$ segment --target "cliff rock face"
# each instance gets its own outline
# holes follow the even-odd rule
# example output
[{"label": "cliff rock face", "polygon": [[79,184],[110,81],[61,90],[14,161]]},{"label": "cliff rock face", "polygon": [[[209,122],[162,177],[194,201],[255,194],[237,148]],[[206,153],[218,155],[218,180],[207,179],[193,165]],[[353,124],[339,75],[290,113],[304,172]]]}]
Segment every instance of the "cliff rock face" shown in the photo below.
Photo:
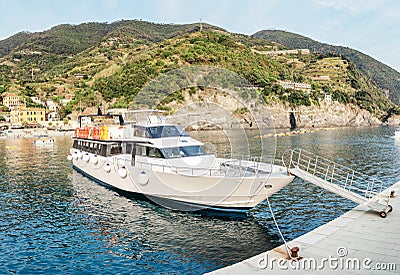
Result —
[{"label": "cliff rock face", "polygon": [[393,126],[400,126],[400,115],[396,115],[391,117],[390,117],[387,122],[388,125]]},{"label": "cliff rock face", "polygon": [[[244,103],[239,100],[235,97],[225,93],[212,91],[202,91],[192,96],[184,91],[184,100],[179,102],[173,101],[167,105],[172,109],[176,110],[174,122],[183,125],[191,125],[190,129],[197,130],[202,130],[228,128],[241,128],[252,129],[256,124],[254,116],[258,116],[256,120],[262,120],[265,128],[315,128],[355,126],[375,126],[383,124],[380,120],[371,113],[352,104],[345,105],[337,102],[332,102],[320,101],[319,105],[303,106],[292,108],[281,103],[276,103],[267,105],[248,102]],[[253,106],[249,109],[245,106]],[[253,115],[249,112],[253,109]]]},{"label": "cliff rock face", "polygon": [[336,102],[328,103],[321,101],[319,106],[314,105],[309,107],[305,106],[298,107],[294,109],[288,108],[281,104],[270,106],[270,112],[274,120],[276,128],[291,128],[290,117],[290,113],[294,114],[295,121],[297,128],[328,127],[359,126],[366,126],[379,125],[382,123],[379,119],[369,112],[361,109],[356,106],[350,104],[346,105],[340,104]]}]

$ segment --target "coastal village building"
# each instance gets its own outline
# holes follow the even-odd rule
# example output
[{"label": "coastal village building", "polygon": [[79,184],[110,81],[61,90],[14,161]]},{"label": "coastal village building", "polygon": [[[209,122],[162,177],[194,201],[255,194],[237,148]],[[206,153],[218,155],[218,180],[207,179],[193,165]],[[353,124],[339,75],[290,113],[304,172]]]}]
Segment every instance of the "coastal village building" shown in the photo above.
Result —
[{"label": "coastal village building", "polygon": [[284,55],[291,55],[295,54],[295,55],[299,54],[302,55],[306,55],[310,54],[310,50],[308,49],[301,49],[285,50],[267,51],[258,51],[254,49],[252,49],[252,51],[257,53],[262,54],[273,56]]},{"label": "coastal village building", "polygon": [[47,113],[46,116],[46,121],[58,121],[60,120],[59,116],[57,112],[52,111],[52,112]]},{"label": "coastal village building", "polygon": [[47,100],[46,103],[47,106],[50,111],[52,111],[56,112],[57,110],[57,104],[52,100]]},{"label": "coastal village building", "polygon": [[284,50],[270,51],[266,51],[260,52],[260,53],[268,55],[280,55],[293,54],[297,54],[306,55],[310,54],[310,50],[308,49],[295,49],[291,50]]},{"label": "coastal village building", "polygon": [[16,123],[23,123],[25,122],[29,124],[34,124],[41,123],[45,121],[45,109],[41,108],[25,108],[27,107],[23,108],[11,110],[11,122],[15,124]]},{"label": "coastal village building", "polygon": [[18,109],[20,104],[19,99],[19,98],[16,94],[12,93],[7,93],[3,98],[3,105],[7,107],[11,110],[16,109]]},{"label": "coastal village building", "polygon": [[306,83],[300,83],[292,82],[288,80],[279,80],[278,83],[281,86],[286,89],[290,89],[306,91],[311,91],[312,87],[310,84]]},{"label": "coastal village building", "polygon": [[327,104],[331,104],[332,102],[332,96],[329,94],[325,94],[324,99],[324,100]]},{"label": "coastal village building", "polygon": [[[33,102],[42,105],[47,106],[47,108],[30,107],[26,107],[25,101],[21,102],[19,96],[13,93],[7,93],[3,98],[3,105],[10,109],[10,112],[3,113],[2,115],[5,119],[4,123],[10,123],[12,127],[20,127],[22,128],[26,123],[28,127],[35,127],[39,125],[46,126],[50,121],[52,125],[64,126],[64,121],[60,121],[59,115],[57,111],[59,107],[57,103],[50,99],[43,101],[38,97],[35,96],[30,98]],[[66,95],[64,103],[66,105],[74,97],[71,95]]]},{"label": "coastal village building", "polygon": [[30,97],[34,103],[40,104],[44,106],[45,106],[45,102],[40,100],[38,97]]},{"label": "coastal village building", "polygon": [[60,102],[62,106],[66,106],[71,100],[72,102],[72,99],[64,98],[66,99],[61,99]]}]

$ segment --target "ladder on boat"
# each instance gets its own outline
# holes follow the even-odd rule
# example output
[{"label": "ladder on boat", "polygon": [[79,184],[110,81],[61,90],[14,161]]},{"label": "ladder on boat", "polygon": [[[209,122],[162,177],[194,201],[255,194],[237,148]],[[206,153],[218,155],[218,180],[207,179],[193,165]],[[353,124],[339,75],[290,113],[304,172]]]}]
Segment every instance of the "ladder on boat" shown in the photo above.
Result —
[{"label": "ladder on boat", "polygon": [[392,212],[392,208],[389,204],[390,195],[386,196],[381,194],[383,187],[383,182],[377,179],[371,178],[364,174],[302,149],[293,149],[284,153],[282,160],[289,173],[294,175],[302,179],[359,204],[364,205],[378,212],[382,218],[386,217],[388,212]]}]

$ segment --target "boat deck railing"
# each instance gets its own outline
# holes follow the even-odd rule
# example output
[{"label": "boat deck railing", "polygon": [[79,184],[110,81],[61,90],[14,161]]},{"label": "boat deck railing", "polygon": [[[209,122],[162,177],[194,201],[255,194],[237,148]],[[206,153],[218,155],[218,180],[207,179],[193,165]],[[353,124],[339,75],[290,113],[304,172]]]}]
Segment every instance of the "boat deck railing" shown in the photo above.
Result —
[{"label": "boat deck railing", "polygon": [[[239,177],[250,177],[265,176],[274,171],[274,164],[277,164],[277,160],[272,157],[271,158],[251,157],[242,156],[241,158],[236,157],[234,158],[216,158],[216,161],[214,165],[209,167],[178,166],[174,165],[153,163],[145,161],[135,161],[135,166],[137,167],[149,169],[162,172],[168,172],[192,176],[207,176]],[[283,169],[281,172],[287,170]]]}]

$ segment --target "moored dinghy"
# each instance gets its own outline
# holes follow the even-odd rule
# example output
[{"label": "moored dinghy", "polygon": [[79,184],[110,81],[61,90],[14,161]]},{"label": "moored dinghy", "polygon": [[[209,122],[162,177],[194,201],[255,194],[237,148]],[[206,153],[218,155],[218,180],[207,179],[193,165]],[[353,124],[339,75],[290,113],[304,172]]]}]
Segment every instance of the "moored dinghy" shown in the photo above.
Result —
[{"label": "moored dinghy", "polygon": [[53,146],[54,144],[54,139],[50,138],[51,139],[42,139],[36,140],[32,143],[34,143],[34,145],[39,146]]}]

